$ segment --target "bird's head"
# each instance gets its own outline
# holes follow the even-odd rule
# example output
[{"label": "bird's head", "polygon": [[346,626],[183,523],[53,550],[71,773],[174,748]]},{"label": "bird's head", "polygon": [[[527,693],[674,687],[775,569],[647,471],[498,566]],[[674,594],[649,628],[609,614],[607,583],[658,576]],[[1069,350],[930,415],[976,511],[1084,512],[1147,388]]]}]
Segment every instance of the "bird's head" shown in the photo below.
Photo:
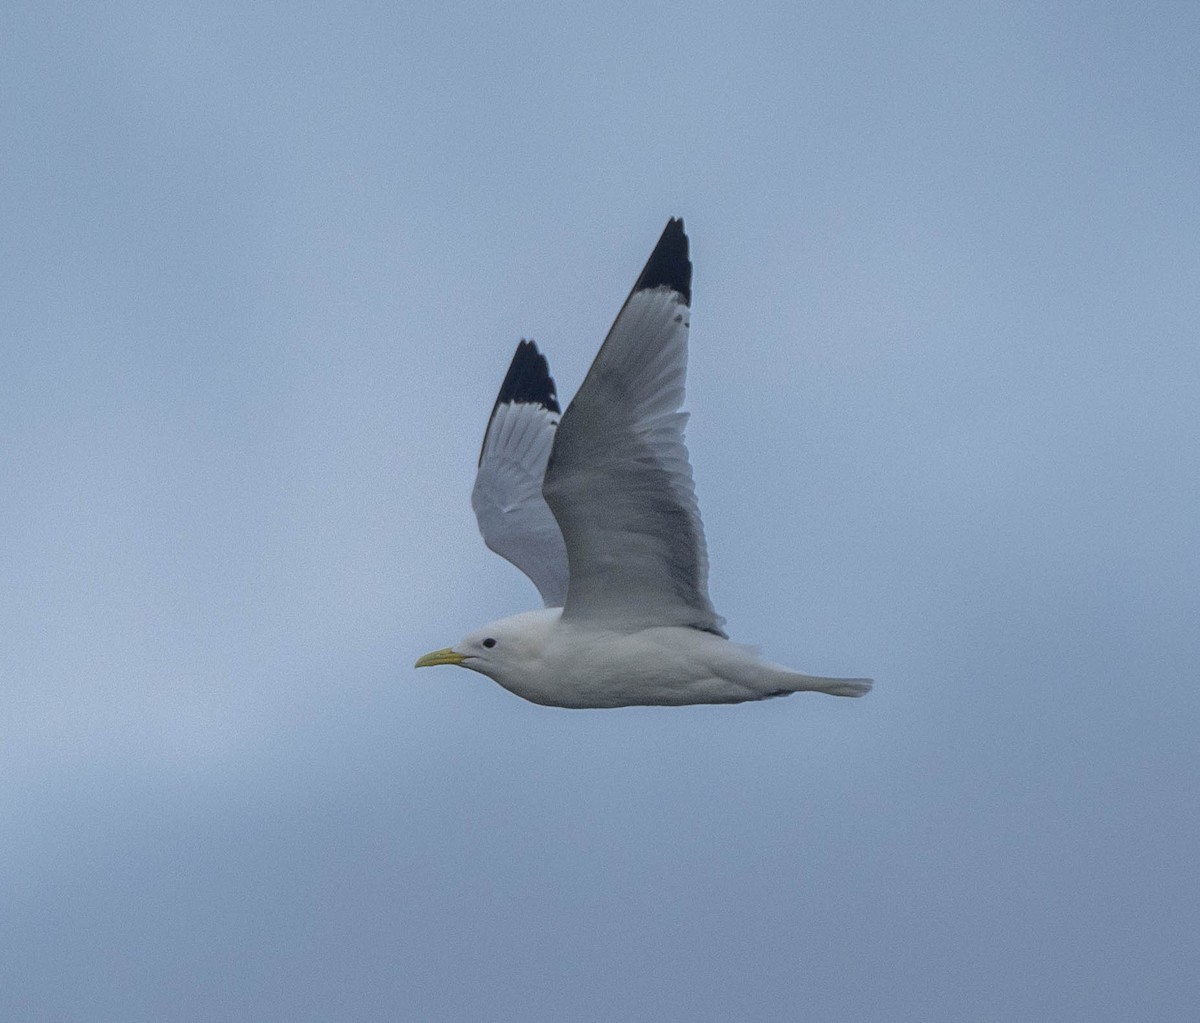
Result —
[{"label": "bird's head", "polygon": [[528,612],[492,622],[474,631],[453,646],[429,653],[416,660],[415,668],[447,664],[465,667],[486,675],[503,684],[510,680],[517,680],[539,661],[549,642],[551,633],[562,609],[555,608]]}]

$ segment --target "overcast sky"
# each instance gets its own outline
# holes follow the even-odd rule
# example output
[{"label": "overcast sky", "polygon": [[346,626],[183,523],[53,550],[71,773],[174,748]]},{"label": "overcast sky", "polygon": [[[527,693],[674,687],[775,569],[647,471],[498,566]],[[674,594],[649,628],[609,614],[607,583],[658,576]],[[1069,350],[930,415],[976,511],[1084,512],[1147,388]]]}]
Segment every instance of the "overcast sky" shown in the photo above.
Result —
[{"label": "overcast sky", "polygon": [[[1192,4],[615,3],[5,4],[0,35],[0,1018],[15,1020],[458,1020],[1189,1021],[1199,1001],[1200,715],[1200,6]],[[517,338],[536,337],[569,397],[670,214],[686,218],[695,266],[688,435],[710,550],[712,599],[733,637],[805,672],[874,676],[877,689],[860,702],[810,695],[733,707],[565,712],[526,704],[478,674],[410,665],[486,621],[537,605],[533,586],[480,542],[468,502],[482,430]]]}]

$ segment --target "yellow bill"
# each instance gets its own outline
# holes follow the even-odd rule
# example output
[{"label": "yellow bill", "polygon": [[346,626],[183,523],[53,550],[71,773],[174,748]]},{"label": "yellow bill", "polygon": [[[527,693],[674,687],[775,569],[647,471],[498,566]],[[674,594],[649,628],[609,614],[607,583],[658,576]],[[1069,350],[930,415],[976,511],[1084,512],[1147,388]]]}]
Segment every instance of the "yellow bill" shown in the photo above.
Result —
[{"label": "yellow bill", "polygon": [[465,659],[465,655],[461,654],[450,648],[446,648],[425,654],[415,662],[415,668],[448,664],[453,665],[461,665]]}]

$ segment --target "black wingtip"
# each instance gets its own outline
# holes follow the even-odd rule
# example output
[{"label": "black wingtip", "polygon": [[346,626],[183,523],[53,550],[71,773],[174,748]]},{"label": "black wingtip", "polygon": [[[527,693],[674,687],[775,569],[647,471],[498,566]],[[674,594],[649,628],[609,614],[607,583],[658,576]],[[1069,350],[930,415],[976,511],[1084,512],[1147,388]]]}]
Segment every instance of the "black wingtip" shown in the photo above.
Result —
[{"label": "black wingtip", "polygon": [[522,339],[519,343],[503,381],[489,419],[480,453],[480,462],[487,443],[487,434],[499,406],[508,403],[525,403],[536,404],[558,415],[561,411],[557,398],[555,383],[549,372],[548,362],[545,356],[541,354],[533,341]]},{"label": "black wingtip", "polygon": [[687,304],[691,303],[692,266],[688,252],[688,242],[682,218],[670,218],[634,287],[633,292],[665,285],[682,294]]},{"label": "black wingtip", "polygon": [[535,403],[555,413],[560,412],[554,380],[550,375],[547,358],[541,354],[533,341],[522,339],[518,345],[497,397],[497,405],[509,402],[518,403]]}]

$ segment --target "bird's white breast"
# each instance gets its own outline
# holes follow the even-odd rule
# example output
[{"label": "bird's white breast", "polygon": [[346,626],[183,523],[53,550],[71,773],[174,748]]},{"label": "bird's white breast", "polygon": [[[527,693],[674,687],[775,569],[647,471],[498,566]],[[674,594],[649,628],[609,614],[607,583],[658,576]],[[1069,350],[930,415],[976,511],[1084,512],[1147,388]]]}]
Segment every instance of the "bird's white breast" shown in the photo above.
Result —
[{"label": "bird's white breast", "polygon": [[[698,703],[736,702],[761,696],[737,680],[739,664],[752,665],[757,659],[748,651],[712,634],[684,627],[659,627],[633,632],[618,632],[554,620],[539,656],[513,667],[495,680],[518,696],[539,704],[576,708],[602,708],[632,705],[678,705]],[[551,611],[539,612],[540,619],[549,616]]]}]

